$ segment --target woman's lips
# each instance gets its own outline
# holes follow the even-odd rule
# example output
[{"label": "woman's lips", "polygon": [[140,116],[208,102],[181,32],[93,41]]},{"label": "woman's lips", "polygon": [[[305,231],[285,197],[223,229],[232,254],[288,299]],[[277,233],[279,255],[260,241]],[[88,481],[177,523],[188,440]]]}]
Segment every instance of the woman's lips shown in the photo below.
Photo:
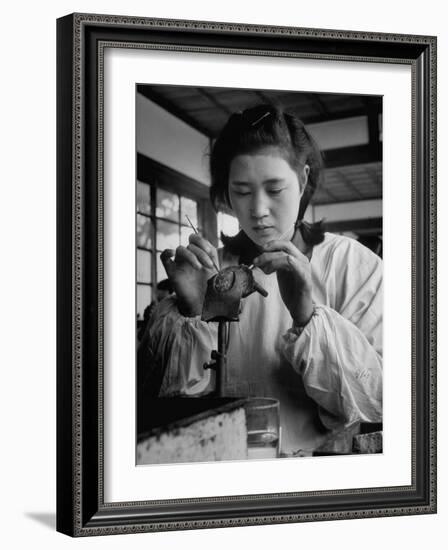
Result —
[{"label": "woman's lips", "polygon": [[253,230],[258,231],[262,231],[271,230],[275,227],[271,226],[257,226],[253,227]]},{"label": "woman's lips", "polygon": [[271,226],[255,226],[254,228],[253,226],[253,231],[254,239],[255,239],[260,242],[264,242],[267,240],[271,240],[275,237],[276,231],[275,232],[275,227]]}]

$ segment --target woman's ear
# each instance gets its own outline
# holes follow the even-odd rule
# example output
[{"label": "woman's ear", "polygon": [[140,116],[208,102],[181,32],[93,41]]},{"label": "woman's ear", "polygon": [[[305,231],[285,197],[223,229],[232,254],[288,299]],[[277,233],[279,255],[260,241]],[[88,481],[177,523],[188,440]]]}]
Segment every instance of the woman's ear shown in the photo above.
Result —
[{"label": "woman's ear", "polygon": [[299,178],[300,190],[302,194],[305,190],[308,180],[310,169],[309,165],[305,164],[303,168],[299,173]]}]

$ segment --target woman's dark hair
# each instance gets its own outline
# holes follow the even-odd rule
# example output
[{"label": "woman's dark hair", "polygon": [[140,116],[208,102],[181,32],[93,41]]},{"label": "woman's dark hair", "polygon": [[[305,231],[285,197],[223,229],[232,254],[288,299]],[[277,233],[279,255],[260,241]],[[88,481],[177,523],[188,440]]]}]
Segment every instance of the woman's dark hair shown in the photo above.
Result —
[{"label": "woman's dark hair", "polygon": [[[308,180],[301,201],[296,225],[300,228],[304,240],[307,245],[313,246],[323,241],[324,235],[320,222],[315,224],[303,223],[303,216],[312,197],[322,178],[323,168],[322,156],[317,146],[302,122],[295,116],[283,111],[280,107],[272,104],[261,104],[231,116],[212,147],[210,158],[210,166],[211,180],[210,197],[216,212],[223,206],[230,207],[228,184],[230,165],[234,157],[241,154],[250,154],[266,147],[277,147],[284,158],[297,173],[305,165],[309,166]],[[249,238],[241,233],[235,237],[222,236],[223,243],[228,249],[240,248],[240,243]]]}]

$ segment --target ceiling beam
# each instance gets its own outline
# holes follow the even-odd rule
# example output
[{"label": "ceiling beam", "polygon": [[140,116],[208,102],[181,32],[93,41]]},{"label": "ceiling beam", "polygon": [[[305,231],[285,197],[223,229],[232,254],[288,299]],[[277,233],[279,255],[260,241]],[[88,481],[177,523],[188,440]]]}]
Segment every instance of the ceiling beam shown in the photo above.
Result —
[{"label": "ceiling beam", "polygon": [[382,161],[382,148],[376,148],[373,152],[370,144],[368,145],[354,146],[324,151],[323,154],[325,168],[330,168],[376,162]]},{"label": "ceiling beam", "polygon": [[266,104],[273,103],[273,102],[270,98],[266,96],[264,92],[260,90],[253,90],[254,94],[258,97],[263,104]]},{"label": "ceiling beam", "polygon": [[315,93],[310,93],[308,94],[307,94],[310,99],[311,102],[315,104],[321,116],[325,118],[325,120],[328,120],[328,117],[329,113],[327,108],[321,99],[319,94]]},{"label": "ceiling beam", "polygon": [[204,97],[214,106],[219,110],[228,116],[230,116],[231,115],[233,111],[227,107],[219,101],[218,101],[214,95],[207,91],[207,89],[198,87],[196,89],[200,95],[201,94]]},{"label": "ceiling beam", "polygon": [[353,184],[350,180],[342,171],[338,170],[336,172],[337,176],[341,179],[348,189],[354,193],[356,195],[362,200],[364,197],[357,187],[357,186]]},{"label": "ceiling beam", "polygon": [[345,220],[330,222],[324,222],[325,230],[331,232],[346,232],[351,231],[361,234],[382,233],[383,221],[382,216],[377,218],[369,218],[349,220],[343,221]]},{"label": "ceiling beam", "polygon": [[[318,188],[316,195],[313,195],[312,202],[315,204],[320,204],[321,200],[325,203],[329,203],[338,202],[338,199],[329,189],[325,184]],[[317,198],[320,194],[321,198],[317,203],[316,201],[316,196]],[[327,199],[324,197],[322,198],[322,194],[326,195]]]},{"label": "ceiling beam", "polygon": [[314,124],[350,118],[369,115],[378,116],[382,111],[382,103],[374,101],[370,104],[368,108],[364,108],[364,107],[348,109],[333,113],[329,112],[325,114],[313,115],[308,116],[302,112],[301,117],[302,121],[306,124]]}]

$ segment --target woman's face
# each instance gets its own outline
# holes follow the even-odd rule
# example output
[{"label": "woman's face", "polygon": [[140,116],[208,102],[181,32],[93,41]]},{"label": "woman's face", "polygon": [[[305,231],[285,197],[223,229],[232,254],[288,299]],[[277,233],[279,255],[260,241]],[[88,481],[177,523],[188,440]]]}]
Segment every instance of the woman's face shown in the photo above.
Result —
[{"label": "woman's face", "polygon": [[258,245],[262,246],[272,240],[280,238],[291,239],[294,232],[294,226],[297,220],[300,202],[307,179],[309,168],[305,166],[299,176],[291,167],[289,163],[282,157],[276,148],[268,148],[253,154],[244,154],[236,156],[230,164],[229,179],[229,197],[232,208],[239,221],[241,227],[248,236]]}]

